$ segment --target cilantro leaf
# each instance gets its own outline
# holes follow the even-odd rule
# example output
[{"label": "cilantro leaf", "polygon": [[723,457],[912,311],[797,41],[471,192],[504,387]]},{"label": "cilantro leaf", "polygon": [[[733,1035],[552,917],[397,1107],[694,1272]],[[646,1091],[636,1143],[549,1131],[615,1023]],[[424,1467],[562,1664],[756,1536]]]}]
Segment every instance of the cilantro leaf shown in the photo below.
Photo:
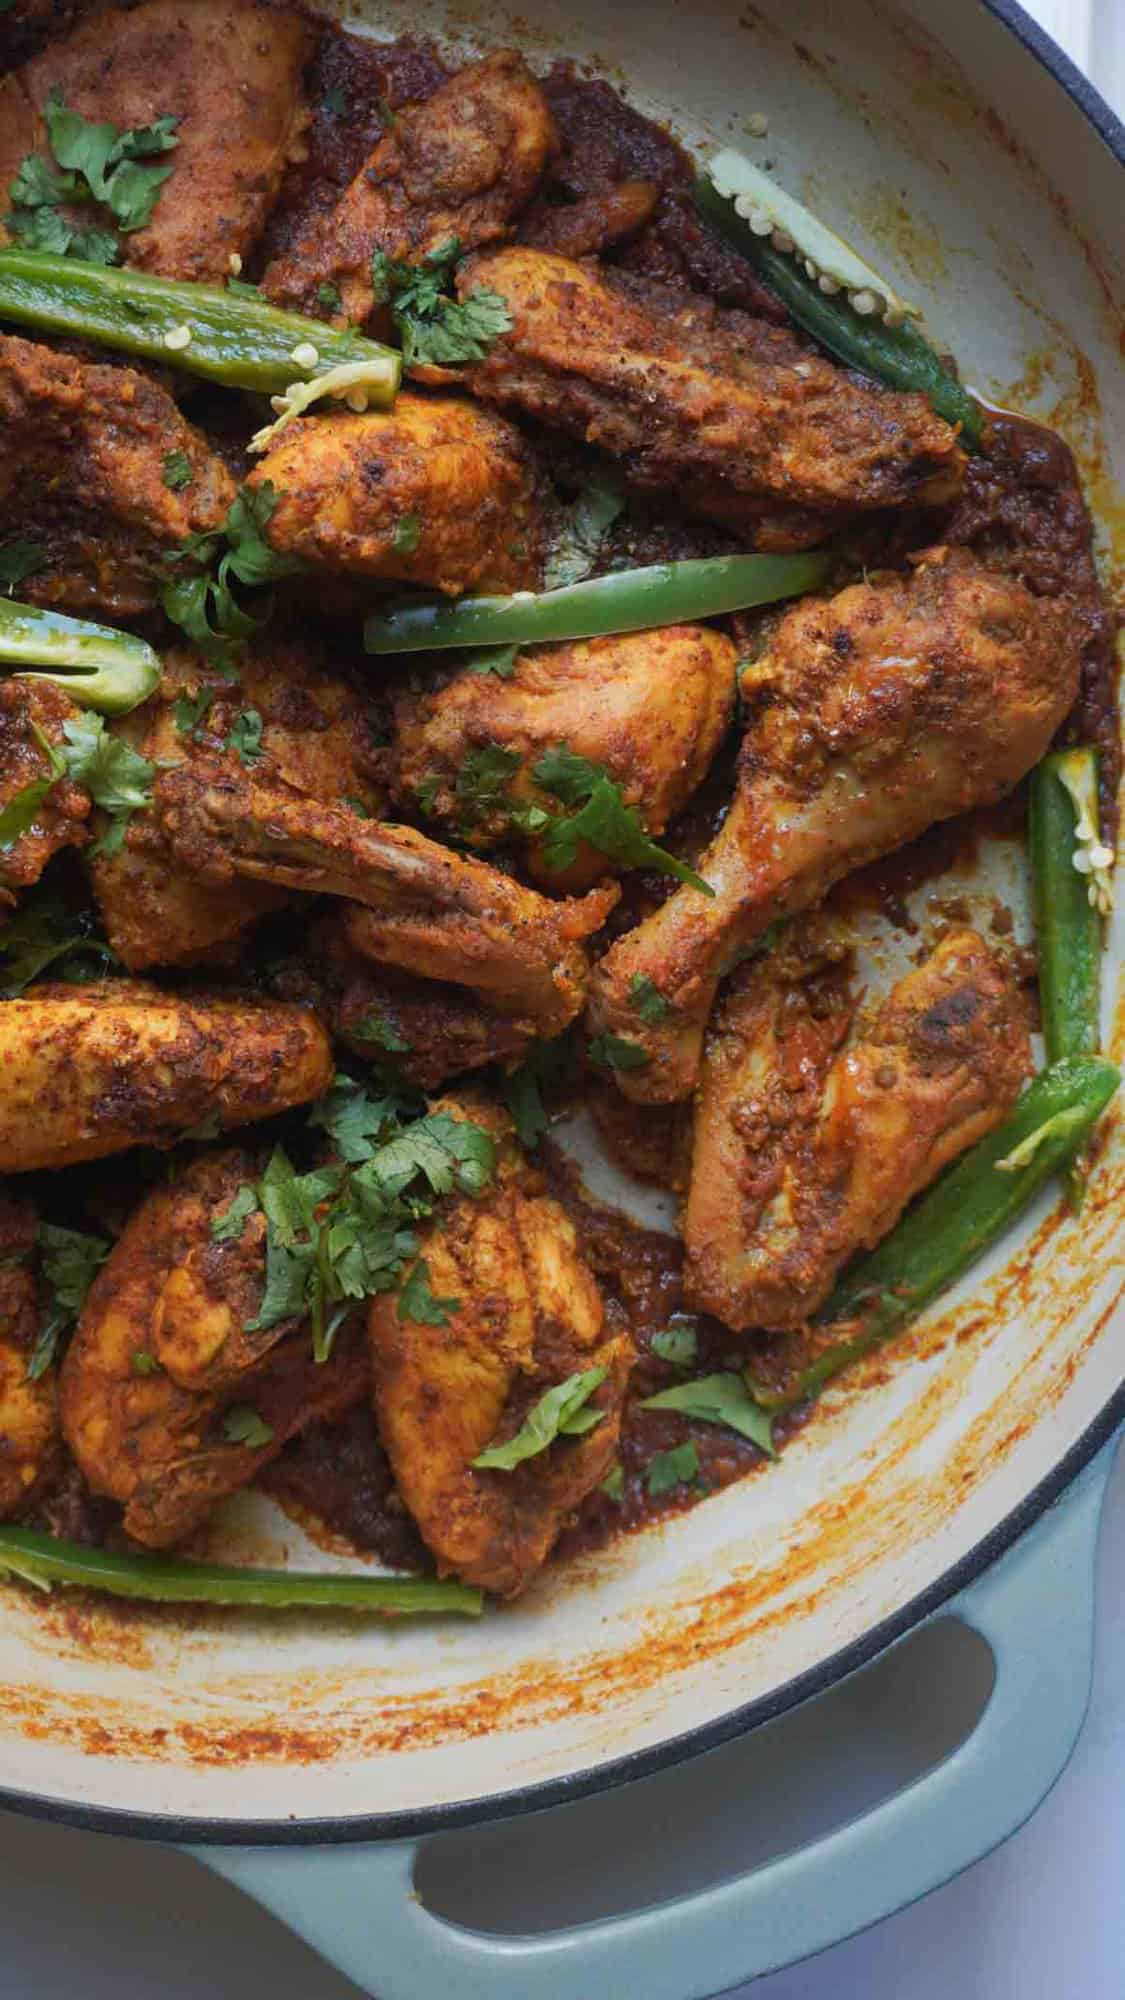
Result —
[{"label": "cilantro leaf", "polygon": [[251,1449],[260,1449],[273,1441],[274,1431],[251,1405],[231,1405],[224,1414],[222,1427],[224,1436],[229,1443],[243,1445]]},{"label": "cilantro leaf", "polygon": [[354,1038],[370,1043],[391,1053],[407,1053],[411,1047],[409,1041],[402,1037],[386,1017],[373,1011],[351,1027],[350,1032]]},{"label": "cilantro leaf", "polygon": [[454,1189],[473,1194],[479,1193],[491,1178],[495,1162],[495,1144],[489,1132],[467,1120],[454,1118],[448,1113],[431,1113],[415,1121],[380,1150],[356,1176],[366,1184],[375,1183],[384,1194],[400,1194],[417,1174],[423,1176],[435,1194],[446,1194]]},{"label": "cilantro leaf", "polygon": [[240,1238],[243,1233],[246,1221],[258,1210],[259,1204],[257,1193],[249,1184],[243,1183],[237,1190],[226,1210],[211,1222],[211,1236],[213,1241],[224,1242]]},{"label": "cilantro leaf", "polygon": [[107,729],[102,716],[91,712],[64,722],[62,755],[68,777],[88,791],[93,801],[110,816],[111,825],[89,850],[90,854],[108,858],[120,852],[131,815],[151,804],[155,766]]},{"label": "cilantro leaf", "polygon": [[47,561],[46,551],[41,547],[27,540],[13,540],[0,547],[0,589],[10,592],[27,577],[43,568]]},{"label": "cilantro leaf", "polygon": [[415,553],[421,538],[422,526],[420,517],[415,513],[406,513],[397,520],[392,536],[392,550],[396,555],[409,555]]},{"label": "cilantro leaf", "polygon": [[253,708],[240,713],[233,723],[227,739],[228,746],[236,751],[243,765],[250,768],[263,754],[262,746],[263,722],[260,713]]},{"label": "cilantro leaf", "polygon": [[418,1258],[400,1290],[396,1304],[396,1317],[400,1320],[435,1326],[444,1326],[461,1305],[460,1297],[436,1297],[431,1290],[429,1282],[430,1272],[425,1259]]},{"label": "cilantro leaf", "polygon": [[78,175],[70,173],[60,173],[39,155],[29,154],[22,160],[14,178],[9,185],[9,197],[18,206],[32,209],[54,206],[77,195],[79,187]]},{"label": "cilantro leaf", "polygon": [[336,285],[327,280],[318,284],[315,295],[317,304],[323,309],[330,311],[337,312],[341,309],[342,301],[340,291]]},{"label": "cilantro leaf", "polygon": [[775,1457],[771,1417],[751,1398],[741,1375],[731,1372],[722,1372],[674,1386],[644,1400],[640,1407],[672,1410],[692,1419],[721,1425],[734,1430],[755,1444],[766,1456]]},{"label": "cilantro leaf", "polygon": [[147,1350],[133,1350],[131,1358],[131,1364],[134,1374],[144,1377],[160,1372],[160,1365],[154,1356]]},{"label": "cilantro leaf", "polygon": [[37,155],[26,155],[9,187],[14,207],[6,222],[12,234],[27,246],[111,266],[121,253],[118,234],[101,226],[80,227],[59,212],[60,205],[92,200],[107,210],[123,233],[129,234],[150,222],[161,187],[172,171],[171,165],[154,166],[141,163],[176,147],[177,118],[163,117],[148,126],[120,132],[113,124],[91,122],[65,104],[56,85],[42,107],[49,145],[61,173]]},{"label": "cilantro leaf", "polygon": [[574,1032],[567,1031],[552,1040],[532,1043],[521,1066],[504,1080],[502,1094],[522,1145],[531,1150],[550,1123],[542,1097],[542,1086],[560,1083],[574,1067],[576,1049]]},{"label": "cilantro leaf", "polygon": [[648,1024],[657,1024],[665,1018],[670,1009],[670,1004],[647,975],[635,974],[630,982],[629,1001],[642,1020]]},{"label": "cilantro leaf", "polygon": [[711,897],[715,892],[691,867],[652,841],[644,829],[637,808],[626,805],[621,788],[603,768],[571,751],[564,743],[544,753],[533,769],[537,783],[567,804],[581,807],[573,816],[552,818],[543,836],[541,853],[548,867],[559,872],[572,867],[583,841],[627,868],[657,868]]},{"label": "cilantro leaf", "polygon": [[397,1129],[403,1110],[407,1108],[404,1100],[389,1092],[373,1098],[362,1084],[341,1072],[336,1075],[332,1089],[310,1109],[308,1120],[309,1124],[327,1132],[340,1158],[350,1164],[362,1164],[370,1159]]},{"label": "cilantro leaf", "polygon": [[654,1455],[646,1470],[646,1489],[650,1498],[661,1497],[682,1484],[690,1483],[697,1478],[700,1468],[697,1447],[691,1440]]},{"label": "cilantro leaf", "polygon": [[584,1434],[603,1420],[607,1412],[587,1408],[588,1400],[607,1376],[607,1368],[600,1366],[573,1375],[546,1392],[533,1407],[521,1427],[510,1440],[486,1448],[470,1462],[476,1468],[509,1471],[546,1449],[559,1437]]},{"label": "cilantro leaf", "polygon": [[256,611],[246,609],[231,586],[233,581],[253,590],[275,579],[304,572],[304,560],[276,552],[263,534],[277,506],[278,494],[270,481],[264,481],[255,488],[244,487],[235,498],[220,529],[189,537],[168,559],[172,563],[190,561],[200,566],[197,574],[173,577],[163,586],[162,603],[167,618],[179,626],[204,655],[223,671],[231,671],[238,650],[268,622],[273,603],[266,599]]},{"label": "cilantro leaf", "polygon": [[163,483],[171,491],[180,492],[190,485],[193,477],[191,463],[186,453],[182,450],[172,450],[164,456],[162,470]]},{"label": "cilantro leaf", "polygon": [[489,647],[463,657],[461,663],[465,670],[481,675],[492,674],[504,680],[514,679],[519,648],[517,644]]},{"label": "cilantro leaf", "polygon": [[460,304],[446,292],[462,250],[457,238],[451,238],[416,264],[392,260],[380,249],[372,256],[372,278],[377,303],[389,304],[400,339],[404,364],[451,366],[483,359],[493,341],[513,324],[506,302],[495,292],[481,289]]},{"label": "cilantro leaf", "polygon": [[592,1038],[588,1044],[587,1052],[590,1058],[597,1066],[621,1071],[632,1071],[647,1067],[651,1060],[647,1052],[637,1044],[610,1031],[604,1031]]},{"label": "cilantro leaf", "polygon": [[26,1368],[27,1379],[38,1380],[53,1362],[61,1335],[78,1317],[95,1274],[109,1252],[109,1242],[100,1237],[43,1221],[39,1227],[37,1238],[41,1276],[51,1296]]},{"label": "cilantro leaf", "polygon": [[116,964],[115,954],[96,933],[96,919],[92,910],[72,913],[54,891],[41,886],[28,897],[0,933],[0,998],[13,998],[50,965],[58,978],[77,978],[79,965],[92,958],[96,970]]},{"label": "cilantro leaf", "polygon": [[173,721],[179,732],[199,741],[211,707],[219,694],[217,688],[204,686],[194,697],[186,694],[179,695],[172,706]]},{"label": "cilantro leaf", "polygon": [[691,1316],[678,1314],[673,1316],[666,1327],[653,1334],[649,1344],[652,1352],[660,1358],[673,1365],[683,1367],[692,1367],[697,1359],[698,1339],[696,1321]]},{"label": "cilantro leaf", "polygon": [[625,1493],[625,1473],[623,1464],[618,1460],[614,1464],[599,1485],[598,1490],[619,1505],[623,1501]]},{"label": "cilantro leaf", "polygon": [[66,767],[62,754],[33,722],[32,731],[47,759],[46,774],[24,786],[11,797],[0,810],[0,856],[8,853],[35,824],[45,800]]},{"label": "cilantro leaf", "polygon": [[564,516],[553,545],[545,562],[542,588],[548,590],[569,586],[586,578],[594,568],[602,543],[608,531],[623,511],[624,499],[619,489],[607,480],[594,478],[582,491]]},{"label": "cilantro leaf", "polygon": [[454,786],[454,793],[463,823],[468,826],[477,825],[499,811],[506,818],[511,817],[511,803],[508,797],[508,785],[522,762],[520,753],[492,743],[470,752],[457,774]]}]

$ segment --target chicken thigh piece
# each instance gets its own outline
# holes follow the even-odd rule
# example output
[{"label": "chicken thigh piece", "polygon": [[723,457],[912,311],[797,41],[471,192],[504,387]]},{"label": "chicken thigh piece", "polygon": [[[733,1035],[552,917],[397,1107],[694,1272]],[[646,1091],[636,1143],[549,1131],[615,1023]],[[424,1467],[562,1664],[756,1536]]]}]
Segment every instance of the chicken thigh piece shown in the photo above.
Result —
[{"label": "chicken thigh piece", "polygon": [[[456,286],[463,300],[482,288],[503,296],[514,323],[481,360],[461,372],[476,395],[560,429],[615,456],[634,488],[675,493],[682,505],[749,535],[778,510],[791,509],[789,545],[819,539],[825,531],[823,515],[949,498],[960,488],[966,459],[955,434],[921,395],[897,393],[843,371],[785,330],[650,281],[522,246],[480,253],[459,267]],[[771,530],[772,545],[784,545],[786,534]]]},{"label": "chicken thigh piece", "polygon": [[[167,391],[134,369],[87,362],[11,335],[0,335],[0,545],[11,539],[30,542],[43,552],[43,563],[20,583],[20,596],[30,602],[85,614],[99,610],[118,617],[136,616],[157,607],[166,577],[165,557],[190,535],[219,528],[235,496],[234,480],[201,433],[184,419]],[[166,460],[173,455],[187,463],[189,478],[173,490],[164,479]]]},{"label": "chicken thigh piece", "polygon": [[488,411],[449,397],[426,399],[409,393],[398,396],[392,411],[298,419],[287,427],[247,481],[251,490],[269,483],[278,497],[264,534],[274,550],[335,574],[436,588],[453,595],[473,589],[508,592],[537,582],[540,533],[536,470],[530,449],[512,425]]},{"label": "chicken thigh piece", "polygon": [[52,1366],[33,1379],[27,1373],[43,1318],[40,1290],[31,1261],[38,1232],[38,1218],[30,1203],[0,1191],[0,1520],[18,1514],[41,1493],[57,1469],[61,1448],[55,1373]]},{"label": "chicken thigh piece", "polygon": [[[532,648],[518,654],[509,679],[464,668],[436,692],[403,694],[397,706],[395,751],[398,788],[413,808],[444,822],[473,845],[484,849],[511,836],[511,819],[504,800],[558,810],[558,801],[536,778],[535,767],[544,754],[561,746],[598,766],[620,785],[625,804],[636,807],[646,832],[660,834],[706,775],[733,713],[736,652],[730,638],[707,626],[681,625],[637,633]],[[551,868],[533,837],[528,858],[535,877],[554,889],[574,889],[605,873],[612,864],[589,846],[565,874]],[[504,797],[487,799],[483,813],[465,791],[474,758],[497,748],[507,754],[511,766]]]},{"label": "chicken thigh piece", "polygon": [[150,223],[121,237],[125,263],[166,277],[220,283],[254,249],[306,120],[301,74],[316,42],[313,27],[300,12],[253,0],[146,0],[128,12],[115,7],[87,13],[68,35],[50,42],[41,55],[0,81],[0,183],[6,188],[29,152],[51,158],[41,110],[52,90],[86,119],[127,129],[148,126],[167,116],[177,119],[175,147],[158,160],[171,171],[160,189]]},{"label": "chicken thigh piece", "polygon": [[[616,1449],[624,1393],[633,1356],[630,1337],[609,1325],[595,1277],[581,1256],[573,1224],[520,1153],[504,1114],[485,1105],[449,1101],[438,1107],[491,1127],[500,1143],[494,1183],[482,1196],[453,1198],[421,1234],[417,1264],[445,1314],[442,1325],[410,1317],[409,1290],[377,1296],[369,1307],[376,1419],[400,1492],[439,1568],[510,1599],[524,1590],[549,1553],[569,1513],[605,1474]],[[581,1435],[560,1437],[510,1471],[474,1467],[472,1461],[493,1443],[513,1437],[545,1392],[594,1367],[607,1371],[585,1406],[600,1419]]]},{"label": "chicken thigh piece", "polygon": [[[368,1392],[369,1368],[362,1318],[358,1313],[341,1324],[326,1362],[314,1362],[309,1326],[288,1319],[255,1339],[242,1333],[242,1320],[258,1310],[266,1263],[260,1232],[228,1243],[214,1243],[210,1229],[248,1175],[246,1155],[224,1153],[198,1158],[171,1184],[151,1192],[131,1218],[91,1287],[60,1373],[60,1409],[65,1439],[90,1487],[123,1503],[126,1533],[152,1547],[165,1547],[189,1535],[218,1500],[244,1485],[307,1423],[339,1418]],[[258,1443],[243,1443],[231,1437],[233,1412],[258,1417]]]},{"label": "chicken thigh piece", "polygon": [[464,985],[545,1037],[561,1033],[584,1004],[588,966],[579,941],[599,927],[616,899],[616,890],[602,889],[573,901],[550,901],[484,862],[454,853],[409,827],[361,819],[349,810],[317,804],[221,767],[199,765],[168,771],[157,778],[155,806],[179,866],[215,885],[243,878],[336,896],[364,905],[363,946],[372,958],[423,977]]},{"label": "chicken thigh piece", "polygon": [[824,1303],[839,1272],[856,1251],[872,1248],[892,1228],[905,1208],[954,1158],[1002,1122],[1032,1069],[1025,1008],[1013,971],[970,929],[948,935],[926,961],[894,985],[868,1030],[837,1054],[852,1012],[839,985],[794,982],[769,959],[737,974],[714,1019],[696,1099],[692,1177],[683,1219],[686,1300],[734,1329],[788,1329],[802,1324]]},{"label": "chicken thigh piece", "polygon": [[[360,810],[374,813],[382,803],[375,777],[376,752],[362,688],[326,664],[310,638],[272,631],[241,658],[237,682],[226,680],[189,646],[172,647],[164,654],[162,683],[142,708],[110,722],[110,729],[159,769],[219,759],[236,773],[250,765],[260,777],[331,804],[348,799]],[[86,862],[110,945],[129,971],[197,961],[238,936],[251,923],[290,900],[283,889],[247,881],[214,887],[177,869],[155,814],[144,809],[133,814],[122,846],[112,855],[91,855]]]},{"label": "chicken thigh piece", "polygon": [[47,746],[62,742],[64,724],[80,713],[68,697],[53,683],[14,678],[0,680],[0,816],[35,784],[46,786],[29,826],[0,837],[0,919],[18,903],[18,892],[35,884],[52,855],[67,846],[85,842],[91,801],[85,791],[68,779],[52,780]]},{"label": "chicken thigh piece", "polygon": [[554,138],[552,119],[542,94],[519,53],[504,49],[456,73],[421,104],[401,112],[333,211],[315,217],[297,245],[267,268],[262,287],[275,304],[312,310],[320,286],[330,283],[340,295],[340,316],[356,324],[366,320],[377,300],[372,275],[372,253],[415,264],[455,238],[464,251],[497,240],[534,192]]},{"label": "chicken thigh piece", "polygon": [[[743,671],[740,686],[748,719],[735,797],[720,832],[697,864],[714,897],[683,887],[604,955],[592,979],[590,1017],[594,1029],[629,1036],[647,1060],[614,1076],[627,1095],[642,1101],[674,1101],[691,1093],[698,1072],[704,1027],[720,980],[773,921],[815,904],[843,875],[911,840],[936,821],[1002,798],[1041,757],[1074,701],[1079,675],[1079,639],[1065,601],[1036,599],[1015,579],[981,568],[971,559],[934,548],[910,572],[855,584],[830,599],[807,599],[782,616],[762,656]],[[639,977],[650,979],[669,1005],[659,1023],[640,1022],[630,996]]]},{"label": "chicken thigh piece", "polygon": [[169,1144],[215,1118],[222,1127],[234,1127],[270,1116],[323,1094],[333,1075],[332,1047],[314,1015],[296,1006],[221,993],[170,994],[139,981],[109,980],[81,987],[46,983],[0,1007],[0,1173],[55,1168],[102,1157],[139,1144]]}]

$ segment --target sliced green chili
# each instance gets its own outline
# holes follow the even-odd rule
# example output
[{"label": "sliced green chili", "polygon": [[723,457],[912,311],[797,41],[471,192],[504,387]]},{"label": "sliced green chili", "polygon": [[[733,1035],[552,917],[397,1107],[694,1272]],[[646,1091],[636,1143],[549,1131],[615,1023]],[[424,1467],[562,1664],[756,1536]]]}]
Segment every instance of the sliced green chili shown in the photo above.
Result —
[{"label": "sliced green chili", "polygon": [[41,1588],[61,1584],[101,1591],[115,1596],[159,1602],[186,1602],[279,1609],[303,1607],[398,1615],[452,1613],[478,1616],[484,1607],[481,1590],[455,1582],[426,1578],[276,1571],[188,1562],[169,1557],[124,1555],[61,1540],[36,1530],[0,1526],[0,1568]]},{"label": "sliced green chili", "polygon": [[707,219],[758,271],[800,325],[841,361],[900,390],[925,394],[935,412],[951,424],[960,424],[963,443],[976,450],[981,443],[983,415],[980,405],[950,371],[930,343],[910,321],[896,327],[858,313],[842,295],[827,296],[791,255],[775,249],[769,239],[758,238],[736,211],[733,201],[720,194],[708,176],[698,177],[695,190],[697,205]]},{"label": "sliced green chili", "polygon": [[773,1412],[813,1398],[844,1367],[888,1342],[936,1296],[954,1282],[1028,1205],[1045,1182],[1070,1164],[1117,1089],[1121,1077],[1113,1065],[1095,1057],[1069,1057],[1054,1064],[1035,1078],[1008,1119],[962,1158],[930,1189],[874,1251],[851,1262],[819,1317],[819,1327],[846,1320],[852,1329],[837,1342],[823,1347],[782,1392],[750,1383],[756,1402]]},{"label": "sliced green chili", "polygon": [[57,334],[74,336],[237,388],[266,394],[283,392],[292,382],[312,379],[345,363],[368,362],[364,383],[370,402],[392,403],[402,372],[399,352],[347,329],[341,330],[219,287],[160,278],[132,270],[95,265],[48,253],[0,249],[0,318]]},{"label": "sliced green chili", "polygon": [[1078,834],[1079,811],[1063,773],[1097,801],[1097,759],[1092,748],[1058,751],[1045,758],[1032,775],[1030,800],[1029,837],[1037,933],[1042,1025],[1049,1060],[1093,1053],[1099,1048],[1099,987],[1101,923],[1096,901],[1091,903],[1092,878],[1076,866],[1084,845]]},{"label": "sliced green chili", "polygon": [[672,562],[604,575],[543,593],[522,592],[506,597],[465,598],[455,603],[431,600],[403,602],[369,618],[365,627],[365,650],[374,654],[506,644],[530,644],[641,630],[721,614],[813,590],[826,580],[834,559],[828,551],[795,555],[739,555]]},{"label": "sliced green chili", "polygon": [[0,597],[0,670],[14,671],[15,677],[50,681],[65,691],[76,704],[108,714],[125,714],[146,700],[160,682],[161,659],[144,640],[121,631]]}]

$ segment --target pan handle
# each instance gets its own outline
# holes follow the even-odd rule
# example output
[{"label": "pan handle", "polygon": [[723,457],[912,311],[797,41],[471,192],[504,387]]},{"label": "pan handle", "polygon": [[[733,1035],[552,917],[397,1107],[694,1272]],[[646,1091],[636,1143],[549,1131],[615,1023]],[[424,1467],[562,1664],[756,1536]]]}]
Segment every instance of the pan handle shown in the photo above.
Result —
[{"label": "pan handle", "polygon": [[700,2000],[825,1948],[914,1901],[993,1848],[1029,1816],[1062,1772],[1078,1734],[1088,1703],[1092,1667],[1094,1558],[1101,1507],[1115,1447],[1112,1442],[997,1565],[943,1609],[980,1633],[995,1655],[994,1689],[975,1731],[944,1763],[855,1821],[744,1876],[656,1907],[542,1936],[504,1937],[465,1930],[429,1913],[412,1891],[416,1842],[295,1848],[194,1847],[187,1851],[261,1902],[358,1984],[385,2000],[529,2000],[591,2000],[594,1995],[644,1993],[647,2000]]}]

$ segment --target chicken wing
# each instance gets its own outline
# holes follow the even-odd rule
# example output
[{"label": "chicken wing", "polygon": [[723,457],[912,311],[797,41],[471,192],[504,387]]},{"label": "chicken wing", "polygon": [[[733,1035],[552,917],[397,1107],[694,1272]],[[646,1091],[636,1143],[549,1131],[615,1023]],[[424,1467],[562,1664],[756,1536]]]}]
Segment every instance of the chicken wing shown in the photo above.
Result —
[{"label": "chicken wing", "polygon": [[151,223],[122,237],[124,262],[167,277],[214,282],[225,280],[257,242],[307,117],[302,94],[302,71],[315,43],[314,30],[301,13],[250,0],[147,0],[131,11],[112,8],[87,15],[66,37],[51,42],[41,55],[0,82],[0,182],[5,188],[28,153],[50,156],[41,111],[50,91],[57,90],[66,106],[94,122],[109,122],[123,129],[148,126],[164,116],[177,118],[176,146],[161,162],[172,170],[160,190]]},{"label": "chicken wing", "polygon": [[[189,647],[172,648],[164,655],[162,683],[148,703],[110,726],[158,769],[219,757],[236,772],[248,761],[262,778],[329,803],[350,799],[360,811],[376,811],[382,799],[374,778],[376,753],[361,689],[340,673],[329,669],[307,638],[271,634],[243,656],[237,683],[226,681]],[[285,891],[265,883],[239,882],[217,888],[178,870],[153,812],[134,813],[123,845],[111,856],[91,856],[87,863],[108,941],[130,971],[200,960],[259,918],[289,901]]]},{"label": "chicken wing", "polygon": [[40,1330],[41,1314],[39,1287],[30,1262],[37,1236],[37,1216],[30,1204],[4,1193],[0,1194],[0,1519],[20,1512],[44,1489],[57,1469],[61,1445],[54,1369],[48,1369],[35,1379],[29,1379],[28,1366]]},{"label": "chicken wing", "polygon": [[[195,1160],[172,1184],[152,1192],[133,1215],[92,1285],[60,1373],[59,1400],[65,1440],[92,1489],[123,1502],[125,1531],[148,1546],[163,1547],[189,1534],[219,1499],[246,1484],[306,1423],[339,1417],[368,1391],[369,1366],[360,1314],[340,1326],[327,1361],[315,1363],[308,1328],[285,1320],[254,1344],[240,1330],[246,1307],[259,1301],[265,1264],[260,1237],[218,1245],[211,1240],[211,1224],[247,1177],[249,1161],[240,1153],[224,1153]],[[259,1418],[261,1443],[249,1444],[230,1440],[231,1407]]]},{"label": "chicken wing", "polygon": [[287,427],[247,481],[252,489],[269,482],[278,496],[265,533],[273,549],[330,572],[433,587],[454,595],[475,588],[507,592],[537,581],[539,537],[536,470],[530,450],[513,425],[467,402],[402,394],[391,411],[298,420]]},{"label": "chicken wing", "polygon": [[[462,371],[474,394],[545,422],[614,454],[633,487],[674,492],[681,504],[748,534],[781,509],[792,510],[787,536],[792,544],[821,537],[825,514],[944,499],[959,490],[966,462],[953,430],[933,413],[925,397],[893,392],[843,371],[783,329],[633,276],[522,247],[480,253],[460,266],[456,283],[463,299],[482,287],[503,296],[513,319],[512,330],[495,341],[484,359]],[[785,540],[785,531],[769,530],[771,541]]]},{"label": "chicken wing", "polygon": [[[43,564],[21,583],[20,596],[32,602],[85,613],[99,609],[116,616],[134,616],[156,607],[165,578],[164,557],[190,534],[219,528],[236,493],[231,475],[202,435],[182,417],[171,397],[151,379],[131,369],[90,363],[13,336],[0,335],[0,429],[5,445],[0,462],[0,543],[12,537],[32,542],[43,554]],[[172,453],[185,459],[191,477],[174,491],[165,481],[165,461]]]},{"label": "chicken wing", "polygon": [[803,1323],[823,1304],[839,1271],[856,1250],[873,1247],[893,1226],[906,1206],[955,1157],[1003,1121],[1032,1068],[1025,1010],[1014,974],[973,930],[949,934],[925,962],[894,985],[866,1034],[837,1054],[852,1012],[839,986],[793,983],[768,960],[739,974],[717,1010],[696,1098],[692,1179],[683,1218],[686,1299],[739,1331],[754,1327],[783,1330]]},{"label": "chicken wing", "polygon": [[156,808],[179,865],[215,884],[241,878],[343,897],[365,905],[362,939],[371,956],[408,972],[469,987],[543,1036],[559,1034],[583,1005],[588,967],[578,941],[600,926],[617,892],[598,890],[578,901],[552,902],[481,861],[455,854],[409,827],[364,820],[341,808],[324,807],[216,766],[163,772],[155,787]]},{"label": "chicken wing", "polygon": [[67,779],[52,782],[44,742],[53,745],[62,741],[64,723],[79,713],[66,695],[50,683],[12,679],[0,680],[0,829],[4,826],[3,813],[18,799],[25,803],[29,786],[48,783],[31,824],[18,831],[19,807],[14,808],[18,820],[6,833],[0,831],[0,914],[16,905],[18,892],[35,884],[52,855],[67,846],[84,842],[91,802],[83,789]]},{"label": "chicken wing", "polygon": [[330,1026],[334,1038],[367,1062],[376,1062],[416,1088],[429,1092],[448,1079],[497,1061],[511,1064],[520,1058],[533,1038],[530,1028],[501,1010],[490,1009],[460,986],[411,977],[379,962],[378,953],[365,948],[365,926],[378,927],[378,919],[360,905],[341,904],[334,913],[312,926],[299,958],[271,982],[280,996],[313,1005]]},{"label": "chicken wing", "polygon": [[[936,548],[910,571],[851,586],[831,599],[807,599],[782,617],[761,658],[744,669],[740,686],[748,717],[736,794],[724,824],[697,866],[714,897],[684,887],[604,956],[592,980],[591,1017],[594,1028],[626,1035],[643,1049],[647,1062],[615,1075],[627,1096],[665,1102],[689,1095],[698,1072],[703,1030],[720,979],[774,920],[811,906],[843,875],[914,838],[933,822],[1002,798],[1041,757],[1074,701],[1079,675],[1079,638],[1064,602],[1033,598],[1020,583]],[[641,1023],[629,995],[640,976],[650,979],[669,1005],[659,1024]]]},{"label": "chicken wing", "polygon": [[216,993],[170,994],[137,981],[112,980],[83,987],[47,984],[0,1007],[0,1173],[53,1168],[102,1157],[142,1143],[166,1144],[215,1118],[226,1128],[252,1122],[323,1094],[334,1072],[329,1040],[316,1018],[305,1010],[282,1003]]},{"label": "chicken wing", "polygon": [[[626,803],[637,807],[646,831],[659,835],[705,776],[732,716],[736,651],[730,639],[708,627],[683,625],[528,650],[519,655],[508,680],[465,668],[435,692],[403,695],[398,706],[395,749],[398,787],[413,806],[450,825],[474,846],[487,847],[510,836],[511,818],[503,799],[489,799],[482,814],[465,797],[464,779],[475,755],[494,747],[515,755],[504,797],[519,805],[558,806],[536,780],[534,767],[544,753],[561,745],[604,769],[620,785]],[[549,887],[571,889],[588,884],[611,865],[589,846],[565,874],[550,868],[534,838],[528,855],[532,872]]]},{"label": "chicken wing", "polygon": [[426,254],[456,239],[464,251],[497,240],[533,193],[553,141],[553,124],[543,96],[518,52],[502,50],[452,76],[423,103],[402,112],[331,214],[316,217],[295,247],[268,267],[262,285],[275,304],[311,308],[321,284],[333,284],[340,296],[340,314],[354,323],[365,321],[376,302],[371,259],[377,249],[393,260],[420,263]]},{"label": "chicken wing", "polygon": [[[508,1598],[520,1594],[546,1558],[569,1513],[603,1476],[616,1450],[623,1397],[632,1358],[631,1340],[608,1324],[597,1283],[581,1255],[573,1224],[517,1150],[502,1113],[447,1102],[440,1107],[491,1125],[501,1143],[494,1186],[480,1198],[457,1197],[421,1235],[418,1247],[432,1294],[444,1303],[443,1325],[411,1319],[402,1292],[375,1297],[369,1313],[376,1419],[400,1491],[439,1567]],[[499,1437],[512,1437],[539,1399],[555,1385],[596,1366],[608,1371],[588,1405],[604,1415],[580,1437],[562,1437],[511,1471],[473,1468],[472,1460]]]}]

